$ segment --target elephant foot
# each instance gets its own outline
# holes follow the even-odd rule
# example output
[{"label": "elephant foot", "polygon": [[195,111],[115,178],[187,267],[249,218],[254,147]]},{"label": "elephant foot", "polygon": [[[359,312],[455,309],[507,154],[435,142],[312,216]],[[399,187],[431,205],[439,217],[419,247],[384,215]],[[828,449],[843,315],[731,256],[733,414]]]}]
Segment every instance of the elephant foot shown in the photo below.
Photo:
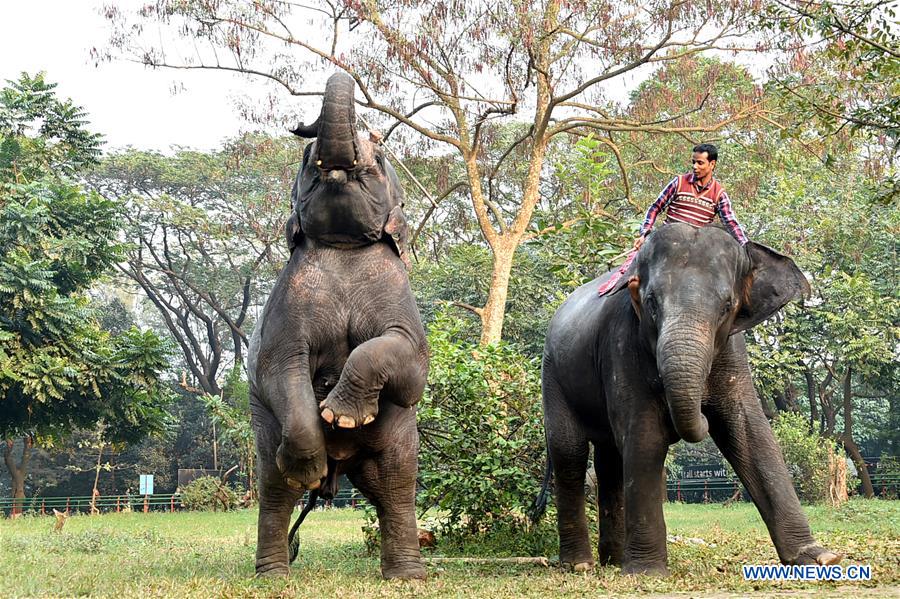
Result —
[{"label": "elephant foot", "polygon": [[841,562],[843,556],[827,550],[817,545],[812,545],[802,549],[800,554],[795,558],[786,562],[789,565],[835,565]]},{"label": "elephant foot", "polygon": [[635,561],[630,561],[622,566],[622,572],[626,574],[647,575],[652,576],[667,577],[669,573],[666,563],[647,563]]},{"label": "elephant foot", "polygon": [[257,563],[256,568],[256,577],[261,578],[280,578],[289,576],[290,570],[288,565],[283,563]]},{"label": "elephant foot", "polygon": [[427,576],[425,568],[421,561],[415,561],[413,562],[406,562],[398,564],[386,565],[382,565],[382,575],[385,580],[395,579],[408,580],[425,580]]},{"label": "elephant foot", "polygon": [[358,400],[351,401],[342,397],[337,387],[319,404],[320,414],[325,422],[341,428],[354,428],[367,425],[373,422],[378,412],[378,395],[376,394],[372,401]]},{"label": "elephant foot", "polygon": [[276,453],[276,465],[283,476],[286,484],[294,490],[313,490],[319,488],[327,473],[327,457],[325,451],[318,451],[309,456],[293,456],[282,443]]},{"label": "elephant foot", "polygon": [[595,565],[593,561],[586,561],[573,564],[568,564],[573,572],[578,573],[584,573],[592,570]]}]

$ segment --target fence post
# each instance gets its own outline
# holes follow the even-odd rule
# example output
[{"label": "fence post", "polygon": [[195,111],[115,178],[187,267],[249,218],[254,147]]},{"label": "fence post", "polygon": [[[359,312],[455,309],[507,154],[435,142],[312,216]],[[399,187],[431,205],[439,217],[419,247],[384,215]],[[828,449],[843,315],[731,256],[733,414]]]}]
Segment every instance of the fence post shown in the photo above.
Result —
[{"label": "fence post", "polygon": [[144,501],[143,512],[148,514],[149,510],[148,496],[146,493],[144,497]]},{"label": "fence post", "polygon": [[683,497],[681,489],[681,480],[680,478],[677,482],[677,501],[681,502],[683,501]]},{"label": "fence post", "polygon": [[705,480],[704,481],[704,491],[703,502],[705,503],[709,503],[710,501],[708,489],[708,479],[707,479]]},{"label": "fence post", "polygon": [[70,506],[70,499],[68,496],[66,499],[66,512],[69,512]]},{"label": "fence post", "polygon": [[170,499],[170,513],[173,513],[174,511],[174,494],[173,494]]},{"label": "fence post", "polygon": [[45,499],[42,499],[41,514],[44,515],[46,514],[45,509]]}]

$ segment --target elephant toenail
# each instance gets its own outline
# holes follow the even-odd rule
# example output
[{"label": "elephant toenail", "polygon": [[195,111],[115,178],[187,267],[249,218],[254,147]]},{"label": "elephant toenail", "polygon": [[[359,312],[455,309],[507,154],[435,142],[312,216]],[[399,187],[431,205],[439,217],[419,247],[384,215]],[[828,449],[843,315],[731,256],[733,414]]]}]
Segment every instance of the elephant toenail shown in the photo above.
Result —
[{"label": "elephant toenail", "polygon": [[329,423],[333,423],[334,419],[334,414],[331,409],[326,407],[322,410],[321,415],[324,420]]},{"label": "elephant toenail", "polygon": [[833,565],[837,564],[842,560],[841,556],[832,552],[826,551],[817,556],[816,560],[819,565]]},{"label": "elephant toenail", "polygon": [[302,484],[298,481],[294,479],[290,478],[285,478],[285,481],[288,486],[294,489],[302,490],[304,488]]},{"label": "elephant toenail", "polygon": [[353,428],[357,425],[354,419],[348,416],[343,416],[343,415],[339,417],[338,416],[337,425],[342,428]]},{"label": "elephant toenail", "polygon": [[375,417],[373,415],[370,415],[366,416],[363,422],[363,425],[367,425],[374,421]]},{"label": "elephant toenail", "polygon": [[582,562],[574,565],[573,568],[574,572],[580,573],[587,572],[592,569],[593,565],[589,562]]}]

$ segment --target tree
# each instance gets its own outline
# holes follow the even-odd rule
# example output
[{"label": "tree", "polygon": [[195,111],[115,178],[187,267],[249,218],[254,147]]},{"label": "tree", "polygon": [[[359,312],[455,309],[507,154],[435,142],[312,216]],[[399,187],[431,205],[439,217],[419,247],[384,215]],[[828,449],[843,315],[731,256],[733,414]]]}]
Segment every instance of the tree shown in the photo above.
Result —
[{"label": "tree", "polygon": [[[79,428],[91,428],[103,422],[108,440],[133,440],[161,430],[165,423],[165,392],[158,378],[168,362],[167,344],[156,335],[133,328],[115,337],[101,329],[86,292],[121,256],[121,246],[117,243],[122,207],[72,183],[64,175],[92,161],[100,139],[83,130],[82,111],[68,102],[58,102],[43,79],[23,75],[19,82],[0,92],[0,147],[16,148],[15,157],[0,167],[0,407],[0,437],[7,439],[5,459],[14,481],[13,497],[24,498],[24,476],[33,442],[52,444]],[[20,464],[13,466],[10,439],[19,435],[26,439]],[[58,131],[67,131],[67,139],[87,140],[81,156],[68,142],[52,140]],[[61,116],[55,108],[68,107]]]},{"label": "tree", "polygon": [[900,34],[896,25],[896,3],[883,0],[864,0],[850,3],[830,1],[776,0],[769,4],[765,18],[767,28],[780,33],[785,44],[794,46],[786,65],[776,71],[771,83],[784,97],[800,123],[812,120],[826,134],[835,134],[846,127],[889,138],[894,154],[900,149]]},{"label": "tree", "polygon": [[139,286],[154,307],[163,327],[178,345],[192,382],[208,395],[221,394],[220,377],[233,365],[242,365],[252,325],[251,315],[265,295],[287,255],[283,231],[289,207],[289,192],[302,147],[294,139],[247,135],[228,142],[221,151],[208,153],[181,150],[173,157],[133,150],[107,157],[88,180],[90,186],[106,197],[125,204],[126,236],[136,242],[126,250],[127,261],[117,267],[126,277]]},{"label": "tree", "polygon": [[[531,229],[534,210],[541,198],[541,177],[545,172],[548,146],[558,134],[595,130],[606,136],[621,132],[679,133],[688,136],[716,130],[760,112],[759,98],[747,97],[738,110],[692,127],[672,126],[670,120],[649,122],[630,119],[604,96],[604,86],[623,81],[623,76],[649,64],[664,62],[712,49],[741,49],[735,41],[759,4],[753,1],[699,6],[679,0],[661,3],[591,1],[567,3],[557,1],[504,3],[433,0],[426,2],[315,2],[306,7],[284,2],[215,2],[168,0],[144,7],[137,20],[156,23],[189,41],[193,48],[184,62],[174,62],[155,36],[151,41],[114,5],[105,10],[113,26],[112,48],[150,66],[184,69],[215,69],[258,76],[277,83],[294,96],[320,95],[304,82],[310,70],[336,67],[349,72],[362,92],[361,105],[383,115],[388,139],[398,123],[427,144],[449,147],[464,168],[467,189],[482,237],[492,253],[491,283],[484,306],[474,307],[482,322],[481,344],[500,340],[515,250],[536,233]],[[318,44],[293,32],[299,22],[308,30],[329,30],[331,39]],[[518,123],[521,133],[511,136],[501,123]],[[504,176],[515,184],[504,190],[495,183]],[[493,139],[501,139],[497,152],[486,152]]]}]

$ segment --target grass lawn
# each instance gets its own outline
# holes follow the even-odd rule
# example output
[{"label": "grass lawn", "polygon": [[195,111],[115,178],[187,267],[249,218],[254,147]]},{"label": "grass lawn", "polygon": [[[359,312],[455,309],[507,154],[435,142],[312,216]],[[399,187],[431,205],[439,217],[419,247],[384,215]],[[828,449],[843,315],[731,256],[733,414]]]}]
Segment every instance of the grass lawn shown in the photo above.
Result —
[{"label": "grass lawn", "polygon": [[670,578],[624,576],[615,568],[604,567],[583,575],[533,565],[436,563],[428,565],[428,582],[384,582],[380,577],[377,558],[366,555],[361,531],[362,513],[346,509],[312,513],[300,530],[301,553],[288,579],[260,580],[252,578],[257,518],[254,510],[228,513],[114,514],[70,517],[61,533],[52,533],[54,517],[31,517],[0,521],[0,597],[45,596],[186,597],[592,597],[611,595],[688,596],[779,596],[900,597],[900,502],[855,500],[837,509],[822,506],[806,507],[815,536],[825,546],[846,556],[842,564],[869,564],[872,568],[872,581],[856,583],[810,582],[745,582],[740,575],[740,564],[777,563],[776,555],[761,520],[752,503],[732,506],[668,504],[665,508],[669,534],[702,539],[708,544],[669,542]]}]

